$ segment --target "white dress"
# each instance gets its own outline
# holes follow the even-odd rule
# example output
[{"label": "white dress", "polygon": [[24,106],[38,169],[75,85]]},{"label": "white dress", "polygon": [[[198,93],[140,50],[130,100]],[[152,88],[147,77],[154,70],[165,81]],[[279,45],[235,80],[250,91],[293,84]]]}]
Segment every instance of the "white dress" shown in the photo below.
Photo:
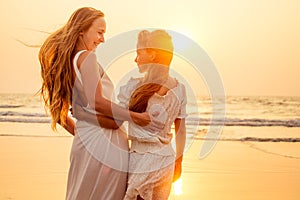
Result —
[{"label": "white dress", "polygon": [[[168,199],[172,183],[174,169],[175,153],[171,144],[172,136],[170,130],[173,123],[176,118],[186,118],[186,91],[184,85],[177,81],[177,86],[169,90],[166,95],[162,96],[156,93],[149,99],[148,104],[147,111],[152,112],[158,110],[160,113],[157,118],[166,123],[163,130],[157,133],[151,133],[145,130],[141,127],[133,123],[129,123],[128,130],[128,136],[131,141],[129,165],[128,184],[124,200],[135,200],[139,194],[144,200],[164,200]],[[140,83],[140,79],[136,78],[131,78],[126,85],[120,88],[120,92],[118,98],[121,106],[128,108],[128,103],[132,93]]]},{"label": "white dress", "polygon": [[[77,120],[75,127],[76,128],[71,151],[70,160],[71,161],[69,171],[68,178],[66,200],[123,200],[126,191],[128,164],[128,142],[126,133],[124,128],[122,127],[116,130],[102,128],[93,124],[83,121]],[[83,62],[81,66],[86,68],[85,71],[89,68],[96,67],[91,65],[98,65],[100,77],[103,86],[102,91],[103,96],[108,99],[112,99],[113,84],[103,70],[97,63],[94,53],[91,53]],[[77,60],[79,56],[83,51],[77,53],[74,59],[74,66],[77,79],[75,82],[73,100],[78,104],[82,104],[84,108],[85,106],[83,102],[90,104],[92,101],[88,99],[87,95],[85,94],[81,75],[77,67]],[[97,75],[91,74],[91,79]]]}]

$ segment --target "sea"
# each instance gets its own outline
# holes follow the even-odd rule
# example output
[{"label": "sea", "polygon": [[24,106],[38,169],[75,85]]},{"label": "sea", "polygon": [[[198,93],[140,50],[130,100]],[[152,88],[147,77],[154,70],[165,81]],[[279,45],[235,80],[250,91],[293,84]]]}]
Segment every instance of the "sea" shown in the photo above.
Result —
[{"label": "sea", "polygon": [[[299,145],[300,143],[300,97],[278,96],[229,96],[219,99],[214,97],[204,96],[188,96],[186,110],[187,114],[186,121],[186,128],[187,136],[185,148],[186,153],[195,144],[202,144],[199,147],[199,155],[195,155],[201,160],[207,156],[218,142],[240,142],[251,148],[270,154],[296,159],[300,159]],[[29,94],[0,94],[0,137],[13,137],[32,138],[73,137],[59,126],[60,131],[56,132],[51,131],[51,118],[46,112],[39,95]],[[175,150],[176,144],[173,136],[172,145]],[[35,130],[38,127],[42,127],[43,131]],[[171,131],[174,135],[174,125]]]},{"label": "sea", "polygon": [[[219,119],[220,113],[215,116],[216,109],[214,109],[215,104],[211,96],[198,96],[195,98],[188,98],[187,105],[187,116],[186,120],[187,134],[189,138],[196,138],[201,139],[210,127],[216,127],[221,130],[227,127],[276,127],[299,128],[299,134],[286,136],[285,134],[272,136],[272,132],[265,133],[263,136],[255,135],[255,138],[251,135],[243,134],[219,137],[220,139],[231,140],[267,141],[274,142],[300,142],[300,96],[227,96],[221,103],[222,115]],[[51,119],[44,109],[40,96],[33,94],[0,94],[0,127],[2,122],[19,123],[24,123],[28,124],[35,123],[43,123],[47,124],[51,123]],[[8,134],[0,132],[0,137]],[[53,137],[58,136],[54,134]]]}]

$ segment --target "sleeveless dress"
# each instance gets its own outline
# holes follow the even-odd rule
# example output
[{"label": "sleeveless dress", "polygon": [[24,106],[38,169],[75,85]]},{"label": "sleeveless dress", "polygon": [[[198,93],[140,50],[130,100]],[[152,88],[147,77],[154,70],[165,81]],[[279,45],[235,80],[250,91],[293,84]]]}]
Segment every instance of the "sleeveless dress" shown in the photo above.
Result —
[{"label": "sleeveless dress", "polygon": [[[75,126],[75,135],[71,149],[70,162],[68,177],[66,200],[123,200],[126,191],[128,164],[128,141],[124,126],[116,130],[106,129],[87,122],[85,121],[77,120]],[[82,102],[78,99],[86,99],[82,83],[81,75],[77,67],[77,62],[79,55],[84,51],[80,51],[75,56],[73,62],[77,80],[75,82],[74,88],[73,103],[82,104]],[[111,81],[99,64],[98,63],[99,71],[101,77],[102,87],[102,95],[108,99],[112,99],[113,85]],[[81,106],[86,109],[85,105]]]},{"label": "sleeveless dress", "polygon": [[[126,194],[124,200],[135,200],[139,194],[144,200],[167,200],[170,193],[173,178],[175,157],[175,153],[171,143],[172,135],[170,132],[171,127],[176,118],[186,118],[186,101],[187,103],[185,86],[177,81],[177,86],[171,89],[163,96],[156,93],[149,99],[147,109],[151,113],[154,111],[159,111],[159,115],[155,118],[165,123],[164,129],[156,133],[152,133],[145,130],[141,127],[133,123],[129,123],[128,130],[128,137],[131,141],[129,164],[128,184]],[[128,108],[129,101],[132,93],[139,85],[141,80],[140,78],[131,78],[126,85],[121,87],[118,97],[121,106]]]}]

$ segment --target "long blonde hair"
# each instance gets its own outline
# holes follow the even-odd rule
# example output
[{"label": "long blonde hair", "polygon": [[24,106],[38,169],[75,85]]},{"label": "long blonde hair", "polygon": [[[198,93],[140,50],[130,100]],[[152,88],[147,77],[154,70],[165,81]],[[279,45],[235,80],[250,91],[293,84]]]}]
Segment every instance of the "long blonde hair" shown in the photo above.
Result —
[{"label": "long blonde hair", "polygon": [[129,103],[129,110],[137,112],[145,112],[148,105],[148,101],[151,96],[155,93],[159,91],[164,83],[169,77],[169,66],[172,60],[173,54],[173,45],[171,36],[167,32],[163,30],[156,30],[151,32],[144,30],[139,33],[138,38],[137,49],[144,49],[150,53],[150,51],[155,51],[155,57],[152,63],[147,63],[148,67],[147,73],[139,85],[139,86],[132,94]]},{"label": "long blonde hair", "polygon": [[100,17],[104,17],[104,14],[100,11],[90,7],[84,7],[75,11],[71,16],[67,23],[61,28],[49,36],[42,45],[39,52],[39,60],[41,67],[42,85],[40,93],[45,103],[45,107],[49,110],[52,118],[52,122],[51,126],[55,131],[56,127],[56,123],[60,123],[61,125],[65,125],[69,108],[72,103],[73,87],[75,78],[72,60],[75,53],[75,48],[79,38],[80,32],[88,30],[92,24],[94,20]]}]

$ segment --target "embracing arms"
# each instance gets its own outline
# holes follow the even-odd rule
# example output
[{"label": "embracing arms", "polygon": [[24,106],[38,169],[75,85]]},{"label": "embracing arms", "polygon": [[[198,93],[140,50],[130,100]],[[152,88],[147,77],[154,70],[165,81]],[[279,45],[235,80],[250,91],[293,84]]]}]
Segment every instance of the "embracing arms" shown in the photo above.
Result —
[{"label": "embracing arms", "polygon": [[[73,116],[77,118],[77,119],[84,120],[88,121],[96,125],[100,125],[102,128],[113,129],[117,129],[122,125],[123,121],[115,120],[109,117],[102,115],[96,115],[96,116],[90,113],[85,112],[80,106],[76,106],[77,109],[73,109],[76,110],[76,113],[73,113]],[[68,117],[67,118],[67,122],[63,127],[64,129],[74,136],[75,134],[75,123],[72,118]]]},{"label": "embracing arms", "polygon": [[[123,121],[130,121],[142,126],[148,125],[147,129],[151,131],[155,131],[161,129],[164,125],[160,122],[152,117],[147,113],[138,113],[130,111],[116,104],[105,98],[102,94],[102,83],[101,79],[102,75],[100,74],[102,69],[98,64],[96,59],[96,55],[92,52],[86,51],[80,55],[77,65],[79,66],[80,75],[81,77],[83,90],[86,98],[88,100],[89,108],[98,113],[99,114],[93,114],[84,110],[80,105],[73,104],[73,115],[78,119],[88,121],[94,124],[99,125],[104,128],[115,129],[119,128]],[[64,128],[72,134],[74,135],[74,123],[72,119],[68,118],[68,123]]]},{"label": "embracing arms", "polygon": [[[129,111],[114,103],[107,99],[103,95],[103,90],[101,78],[102,75],[100,73],[103,69],[99,67],[95,54],[91,52],[85,52],[79,56],[78,64],[82,79],[83,90],[88,101],[91,109],[93,109],[99,113],[112,118],[119,120],[126,121],[130,121],[135,123],[141,126],[145,126],[151,122],[150,116],[146,113],[137,113]],[[79,62],[82,60],[82,63]]]},{"label": "embracing arms", "polygon": [[74,104],[72,110],[72,115],[77,119],[87,121],[92,123],[95,125],[99,125],[103,128],[112,129],[118,129],[123,123],[123,121],[114,119],[110,117],[106,116],[102,114],[93,114],[86,111],[80,106],[76,104]]}]

